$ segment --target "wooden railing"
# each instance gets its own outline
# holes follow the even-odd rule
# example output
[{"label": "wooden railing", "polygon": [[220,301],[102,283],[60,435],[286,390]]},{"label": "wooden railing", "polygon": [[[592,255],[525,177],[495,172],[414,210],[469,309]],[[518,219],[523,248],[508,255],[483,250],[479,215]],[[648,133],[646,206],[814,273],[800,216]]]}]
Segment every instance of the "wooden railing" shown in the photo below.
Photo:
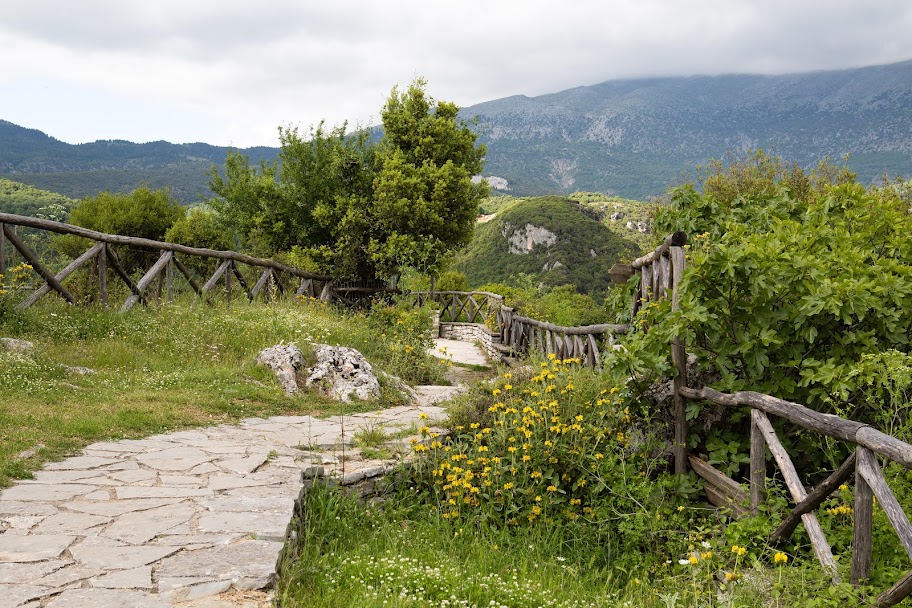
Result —
[{"label": "wooden railing", "polygon": [[[639,276],[640,281],[632,298],[630,314],[631,322],[635,319],[638,311],[645,305],[671,297],[673,311],[678,308],[679,288],[685,267],[685,253],[683,248],[687,241],[686,233],[676,232],[668,237],[653,251],[627,265],[617,264],[609,272],[614,283],[623,284],[633,276]],[[686,439],[687,425],[685,415],[684,399],[678,394],[678,390],[686,385],[686,355],[683,341],[677,337],[671,344],[671,359],[676,372],[674,380],[674,417],[675,421],[674,438],[674,469],[676,473],[684,473],[687,468]]]},{"label": "wooden railing", "polygon": [[439,304],[440,319],[445,322],[489,323],[493,332],[501,332],[502,322],[501,309],[505,300],[502,295],[488,292],[476,291],[469,292],[457,291],[436,291],[432,292],[413,292],[409,294],[415,304],[419,306],[432,302]]},{"label": "wooden railing", "polygon": [[[799,523],[803,523],[816,557],[835,582],[839,581],[836,562],[814,511],[855,473],[854,521],[854,536],[852,548],[851,583],[858,585],[869,578],[872,553],[872,512],[875,496],[908,556],[912,560],[912,526],[882,473],[878,455],[912,470],[912,445],[884,433],[866,424],[815,411],[802,405],[755,392],[721,393],[710,388],[695,389],[683,387],[677,390],[683,398],[705,400],[718,405],[733,407],[745,406],[751,409],[749,492],[750,509],[755,513],[764,498],[766,483],[765,452],[768,448],[796,505],[770,537],[771,544],[780,545],[788,541]],[[809,491],[805,488],[787,451],[778,437],[767,415],[772,414],[789,421],[801,428],[850,443],[855,447],[848,458],[827,478]],[[894,606],[912,593],[912,570],[889,589],[878,595],[874,605],[880,607]],[[712,481],[722,473],[712,470],[705,470],[700,474]],[[723,491],[721,495],[736,499],[738,494]],[[692,463],[705,469],[705,463],[692,458]]]},{"label": "wooden railing", "polygon": [[628,325],[605,324],[576,327],[564,327],[513,314],[514,310],[508,307],[503,307],[501,317],[503,321],[500,343],[515,355],[526,355],[533,351],[545,356],[552,354],[561,359],[579,359],[582,364],[596,368],[601,367],[601,355],[600,346],[605,338],[628,331]]},{"label": "wooden railing", "polygon": [[[216,286],[222,281],[226,297],[231,300],[234,280],[250,301],[261,295],[268,298],[274,293],[284,293],[292,289],[285,284],[288,277],[301,280],[296,289],[296,294],[330,300],[335,296],[332,277],[307,272],[272,260],[254,257],[231,251],[221,251],[192,247],[142,238],[108,234],[72,225],[36,218],[0,213],[0,275],[8,266],[6,240],[46,283],[20,303],[19,307],[28,307],[50,291],[55,291],[68,302],[75,303],[76,299],[63,282],[78,269],[92,261],[101,303],[108,304],[108,270],[126,284],[130,292],[120,311],[127,311],[138,302],[148,304],[147,289],[158,279],[156,298],[173,300],[175,268],[185,277],[188,285],[198,296],[210,301]],[[52,273],[18,234],[16,227],[23,227],[86,238],[94,243],[90,248],[57,273]],[[111,245],[118,245],[160,253],[158,259],[135,283],[122,265]],[[202,285],[176,254],[221,260],[214,273]],[[251,288],[239,268],[238,263],[257,269],[259,276]]]}]

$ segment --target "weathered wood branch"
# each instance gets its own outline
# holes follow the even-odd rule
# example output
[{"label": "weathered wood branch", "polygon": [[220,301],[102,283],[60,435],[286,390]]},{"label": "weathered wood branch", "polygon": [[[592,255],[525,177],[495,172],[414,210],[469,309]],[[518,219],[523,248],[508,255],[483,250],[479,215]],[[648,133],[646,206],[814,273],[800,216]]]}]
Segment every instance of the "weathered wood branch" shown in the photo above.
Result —
[{"label": "weathered wood branch", "polygon": [[[54,276],[61,283],[74,272],[97,255],[97,254],[105,248],[103,243],[97,243],[88,250],[75,259],[66,267]],[[20,308],[27,308],[52,290],[51,285],[45,284],[38,289],[22,302],[19,305]]]},{"label": "weathered wood branch", "polygon": [[802,515],[816,510],[824,500],[832,494],[837,488],[851,477],[854,472],[856,464],[856,454],[854,450],[845,461],[830,475],[810,492],[805,499],[801,501],[776,529],[770,537],[770,543],[774,545],[781,545],[789,540],[800,521]]},{"label": "weathered wood branch", "polygon": [[875,608],[886,608],[898,604],[912,593],[912,572],[908,572],[896,583],[889,589],[880,594],[876,599],[874,605]]},{"label": "weathered wood branch", "polygon": [[48,284],[71,304],[75,304],[75,299],[65,287],[58,281],[54,275],[41,264],[37,256],[18,236],[11,228],[9,224],[2,224],[2,230],[10,242],[22,255],[32,267]]},{"label": "weathered wood branch", "polygon": [[908,556],[912,559],[912,525],[886,481],[876,459],[870,450],[860,450],[858,456],[858,472],[868,484],[893,527]]},{"label": "weathered wood branch", "polygon": [[272,260],[254,257],[231,251],[221,251],[194,247],[142,238],[108,234],[68,224],[24,216],[0,213],[0,223],[24,226],[64,234],[70,234],[110,244],[126,245],[143,249],[162,250],[225,260],[230,260],[254,266],[269,267],[287,272],[299,277],[331,281],[331,277],[303,271]]},{"label": "weathered wood branch", "polygon": [[736,518],[748,513],[744,506],[748,501],[748,495],[739,484],[705,461],[691,454],[687,459],[694,472],[710,484],[706,486],[707,496],[715,506],[729,508]]},{"label": "weathered wood branch", "polygon": [[746,406],[787,419],[801,427],[832,437],[864,446],[899,463],[908,468],[912,468],[912,446],[898,439],[877,430],[863,423],[844,419],[836,415],[820,413],[805,406],[760,393],[748,391],[725,394],[705,386],[701,389],[681,388],[678,393],[689,399],[700,399],[726,406]]},{"label": "weathered wood branch", "polygon": [[661,257],[673,246],[683,247],[687,242],[687,238],[684,232],[678,231],[666,237],[662,244],[658,246],[655,250],[633,261],[630,266],[634,269],[639,269],[654,262]]},{"label": "weathered wood branch", "polygon": [[[873,541],[873,493],[871,487],[865,480],[860,471],[859,460],[856,456],[856,464],[855,485],[852,560],[850,577],[852,585],[857,585],[867,580],[870,575]],[[868,450],[866,448],[860,447],[855,450],[856,454]]]},{"label": "weathered wood branch", "polygon": [[[787,452],[779,440],[769,420],[764,412],[754,408],[751,412],[752,418],[756,423],[764,437],[766,444],[778,465],[787,487],[796,503],[801,504],[807,497],[807,493]],[[800,516],[812,545],[815,554],[822,566],[831,576],[834,584],[841,581],[832,551],[824,535],[821,527],[814,513],[808,512]]]},{"label": "weathered wood branch", "polygon": [[132,294],[136,295],[144,305],[147,303],[146,299],[121,264],[118,257],[112,248],[106,244],[105,249],[107,259],[115,273],[119,276],[130,289]]},{"label": "weathered wood branch", "polygon": [[625,324],[603,324],[574,327],[568,327],[560,326],[522,316],[515,315],[511,318],[515,322],[566,335],[581,335],[610,333],[621,334],[628,332],[629,326]]},{"label": "weathered wood branch", "polygon": [[[151,283],[169,264],[173,256],[173,252],[169,251],[164,251],[160,257],[150,269],[140,280],[136,285],[137,290],[141,295]],[[130,295],[121,308],[119,312],[125,312],[131,309],[141,296],[136,293]]]},{"label": "weathered wood branch", "polygon": [[172,260],[177,268],[186,279],[191,287],[197,295],[202,295],[201,289],[192,274],[180,260],[175,255]]}]

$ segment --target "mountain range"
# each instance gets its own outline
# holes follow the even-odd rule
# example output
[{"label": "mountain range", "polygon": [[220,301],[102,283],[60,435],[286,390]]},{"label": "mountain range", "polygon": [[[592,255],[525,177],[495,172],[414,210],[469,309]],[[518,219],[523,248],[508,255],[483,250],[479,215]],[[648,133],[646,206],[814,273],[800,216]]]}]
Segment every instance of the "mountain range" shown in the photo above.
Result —
[{"label": "mountain range", "polygon": [[[701,76],[616,80],[535,97],[513,96],[464,108],[461,116],[476,120],[480,141],[487,145],[485,173],[496,190],[516,195],[563,194],[584,190],[640,199],[659,194],[681,179],[693,176],[695,167],[729,152],[760,148],[806,167],[827,155],[836,160],[850,153],[849,164],[863,182],[872,182],[884,174],[912,176],[912,60],[888,65],[777,76],[745,75]],[[211,164],[223,165],[228,148],[205,144],[135,143],[123,141],[100,141],[72,146],[40,132],[0,120],[0,176],[78,198],[103,190],[128,191],[143,183],[155,188],[167,185],[185,203],[209,197],[207,172]],[[241,150],[255,163],[276,156],[277,148],[261,147]]]}]

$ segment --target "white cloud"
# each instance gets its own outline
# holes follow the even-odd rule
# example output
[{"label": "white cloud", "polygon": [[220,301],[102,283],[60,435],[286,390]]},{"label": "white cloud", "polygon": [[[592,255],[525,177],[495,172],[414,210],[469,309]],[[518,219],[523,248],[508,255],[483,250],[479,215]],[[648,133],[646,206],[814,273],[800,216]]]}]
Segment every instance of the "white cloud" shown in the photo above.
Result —
[{"label": "white cloud", "polygon": [[393,84],[404,85],[420,74],[428,79],[431,95],[465,105],[514,94],[536,95],[615,78],[743,72],[779,73],[885,63],[912,58],[912,5],[905,0],[806,0],[797,3],[790,0],[662,0],[478,1],[444,4],[407,0],[385,3],[368,0],[326,2],[275,0],[255,4],[233,0],[162,0],[152,3],[128,3],[111,0],[17,0],[5,7],[0,27],[0,84],[17,96],[0,98],[0,117],[73,142],[107,138],[275,145],[277,125],[349,121],[365,123],[375,120]]}]

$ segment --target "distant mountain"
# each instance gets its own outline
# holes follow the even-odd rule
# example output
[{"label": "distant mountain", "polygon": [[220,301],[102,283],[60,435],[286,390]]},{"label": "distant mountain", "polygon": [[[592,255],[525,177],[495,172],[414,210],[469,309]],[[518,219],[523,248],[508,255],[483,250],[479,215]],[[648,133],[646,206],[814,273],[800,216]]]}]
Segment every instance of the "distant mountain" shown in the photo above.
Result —
[{"label": "distant mountain", "polygon": [[632,259],[640,251],[637,245],[610,230],[600,222],[601,214],[587,205],[557,195],[520,200],[500,210],[493,219],[476,225],[475,236],[470,244],[458,253],[452,267],[465,273],[471,286],[476,287],[488,283],[507,283],[521,273],[533,275],[540,282],[549,286],[572,284],[582,293],[605,293],[610,283],[608,271],[620,259]]},{"label": "distant mountain", "polygon": [[478,118],[481,139],[489,149],[484,174],[500,177],[500,190],[515,195],[599,191],[636,199],[662,193],[685,172],[692,176],[694,167],[712,158],[724,158],[726,151],[761,148],[803,165],[811,165],[827,154],[836,160],[851,152],[850,166],[863,182],[871,182],[885,173],[912,176],[912,60],[891,65],[778,76],[737,75],[617,80],[536,97],[514,96],[465,108],[462,116]]},{"label": "distant mountain", "polygon": [[[884,174],[912,176],[912,60],[891,65],[777,76],[735,75],[617,80],[536,97],[514,96],[464,108],[463,117],[478,118],[480,135],[488,150],[485,173],[497,190],[517,196],[592,191],[639,199],[658,194],[710,158],[724,158],[726,151],[760,148],[807,166],[828,155],[837,160],[851,152],[850,165],[866,183]],[[169,185],[180,200],[187,203],[209,197],[207,172],[212,162],[223,167],[228,148],[203,144],[172,144],[163,141],[139,144],[115,140],[73,145],[56,140],[40,132],[0,120],[0,176],[77,198],[103,190],[128,191],[143,183],[155,188]],[[240,150],[254,162],[275,157],[278,148],[259,147]]]},{"label": "distant mountain", "polygon": [[[214,146],[205,143],[173,144],[163,141],[139,144],[121,140],[106,140],[74,145],[59,141],[38,130],[21,127],[0,119],[0,176],[76,198],[93,195],[105,190],[117,192],[131,191],[143,183],[153,188],[170,187],[177,198],[186,204],[213,196],[208,187],[208,172],[211,165],[223,166],[228,152],[234,148]],[[272,160],[278,152],[278,148],[256,147],[239,150],[257,164],[264,159]]]}]

